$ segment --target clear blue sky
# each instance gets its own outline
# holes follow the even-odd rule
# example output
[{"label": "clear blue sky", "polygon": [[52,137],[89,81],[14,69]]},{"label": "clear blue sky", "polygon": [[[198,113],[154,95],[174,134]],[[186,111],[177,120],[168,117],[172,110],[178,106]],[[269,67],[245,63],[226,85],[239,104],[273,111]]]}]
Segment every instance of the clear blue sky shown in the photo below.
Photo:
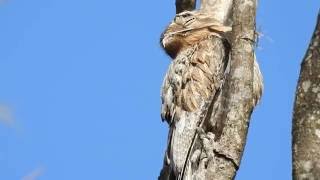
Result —
[{"label": "clear blue sky", "polygon": [[[167,125],[160,122],[160,88],[164,74],[169,63],[169,59],[159,48],[159,36],[174,14],[174,0],[151,1],[143,0],[138,1],[66,0],[2,0],[0,6],[0,158],[1,180],[89,180],[147,180],[156,179],[161,168],[164,150],[166,145]],[[291,121],[294,93],[301,61],[313,31],[319,5],[319,1],[286,1],[266,0],[259,3],[257,23],[262,35],[257,53],[265,81],[265,90],[262,102],[253,114],[246,149],[237,180],[289,180],[291,175]]]}]

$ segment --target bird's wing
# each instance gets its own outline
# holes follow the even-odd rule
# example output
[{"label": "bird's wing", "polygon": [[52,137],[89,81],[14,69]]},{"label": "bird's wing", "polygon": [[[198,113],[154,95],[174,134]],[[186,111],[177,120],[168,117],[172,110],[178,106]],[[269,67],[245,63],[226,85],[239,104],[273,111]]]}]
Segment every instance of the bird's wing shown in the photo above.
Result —
[{"label": "bird's wing", "polygon": [[162,108],[161,113],[163,118],[169,122],[172,133],[169,142],[169,155],[171,164],[176,172],[177,173],[181,172],[187,156],[188,150],[190,146],[202,113],[202,108],[212,95],[215,94],[223,75],[223,69],[225,66],[224,52],[218,53],[212,53],[224,50],[222,41],[211,40],[218,37],[211,37],[201,41],[199,43],[180,52],[176,58],[171,64],[165,78],[162,89]]}]

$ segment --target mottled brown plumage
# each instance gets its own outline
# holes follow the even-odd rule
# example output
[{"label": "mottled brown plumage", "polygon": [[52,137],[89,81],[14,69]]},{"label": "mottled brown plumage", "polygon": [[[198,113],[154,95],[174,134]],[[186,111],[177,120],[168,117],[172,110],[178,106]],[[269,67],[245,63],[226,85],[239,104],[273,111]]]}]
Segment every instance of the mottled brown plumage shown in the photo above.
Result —
[{"label": "mottled brown plumage", "polygon": [[220,36],[220,33],[230,31],[231,28],[219,24],[209,16],[195,11],[185,11],[185,12],[178,14],[162,35],[161,40],[162,46],[166,52],[174,61],[169,69],[164,82],[162,96],[163,99],[162,118],[171,121],[173,117],[173,113],[179,113],[181,110],[191,112],[199,108],[202,102],[208,99],[208,98],[215,90],[214,84],[221,77],[217,77],[218,72],[221,68],[223,62],[214,62],[213,48],[210,39],[216,36]]},{"label": "mottled brown plumage", "polygon": [[[224,35],[220,33],[231,31],[230,27],[219,25],[215,20],[204,14],[195,11],[193,12],[185,12],[178,14],[162,35],[161,39],[161,43],[164,49],[173,60],[168,70],[163,83],[162,90],[162,104],[161,115],[162,119],[167,121],[170,125],[170,129],[168,143],[167,155],[170,160],[170,166],[176,174],[181,173],[187,154],[189,147],[192,142],[192,137],[194,136],[197,124],[200,120],[201,108],[216,91],[223,77],[223,73],[226,65],[224,47],[224,42],[219,37]],[[217,37],[218,41],[212,40]],[[220,52],[215,54],[211,52]]]},{"label": "mottled brown plumage", "polygon": [[[177,15],[164,32],[161,37],[161,44],[166,53],[173,59],[165,76],[162,88],[161,96],[162,100],[161,117],[169,123],[170,127],[168,142],[167,157],[170,162],[170,166],[177,175],[181,172],[187,156],[188,150],[192,142],[192,138],[195,133],[197,125],[200,121],[200,116],[202,112],[202,108],[209,99],[214,95],[220,86],[223,79],[227,64],[228,55],[225,51],[227,42],[226,33],[232,30],[230,27],[220,24],[214,19],[209,16],[198,11],[185,11]],[[253,86],[257,92],[255,103],[260,98],[262,86],[258,84]],[[255,72],[259,81],[262,82],[259,68],[255,62]]]},{"label": "mottled brown plumage", "polygon": [[162,46],[168,55],[172,58],[176,57],[177,53],[188,47],[197,43],[201,40],[206,38],[212,35],[219,36],[219,33],[223,32],[227,32],[231,31],[231,27],[224,26],[210,16],[206,14],[202,13],[198,11],[184,11],[183,13],[177,14],[175,18],[169,25],[165,31],[162,35],[160,40]]}]

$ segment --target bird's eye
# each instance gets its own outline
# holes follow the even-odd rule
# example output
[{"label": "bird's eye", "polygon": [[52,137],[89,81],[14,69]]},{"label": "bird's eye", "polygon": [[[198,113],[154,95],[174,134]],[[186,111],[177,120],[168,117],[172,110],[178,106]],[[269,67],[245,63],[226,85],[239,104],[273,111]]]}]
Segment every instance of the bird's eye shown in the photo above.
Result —
[{"label": "bird's eye", "polygon": [[186,13],[181,16],[185,18],[191,16],[191,14],[187,13]]},{"label": "bird's eye", "polygon": [[188,19],[187,19],[184,24],[186,26],[194,22],[195,18],[193,17]]},{"label": "bird's eye", "polygon": [[181,17],[185,18],[193,15],[194,14],[188,11],[185,11],[179,14],[177,14],[177,17]]}]

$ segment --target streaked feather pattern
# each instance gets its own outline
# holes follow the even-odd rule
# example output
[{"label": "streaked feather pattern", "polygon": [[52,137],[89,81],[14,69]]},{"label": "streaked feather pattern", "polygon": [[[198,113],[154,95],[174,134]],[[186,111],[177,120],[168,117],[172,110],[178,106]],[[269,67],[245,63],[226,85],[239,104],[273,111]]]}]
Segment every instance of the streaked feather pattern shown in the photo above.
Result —
[{"label": "streaked feather pattern", "polygon": [[[228,56],[225,51],[226,39],[223,39],[224,35],[232,29],[226,26],[220,25],[213,19],[206,15],[194,11],[190,12],[188,11],[176,15],[175,19],[167,28],[161,37],[161,44],[165,51],[173,60],[168,69],[163,82],[161,94],[162,101],[161,114],[162,119],[167,121],[170,126],[167,154],[170,161],[170,165],[177,175],[180,173],[183,167],[190,146],[202,113],[202,108],[206,103],[216,92],[220,86],[223,79]],[[262,92],[262,78],[258,64],[255,61],[253,89],[254,89],[255,103],[259,100]]]}]

